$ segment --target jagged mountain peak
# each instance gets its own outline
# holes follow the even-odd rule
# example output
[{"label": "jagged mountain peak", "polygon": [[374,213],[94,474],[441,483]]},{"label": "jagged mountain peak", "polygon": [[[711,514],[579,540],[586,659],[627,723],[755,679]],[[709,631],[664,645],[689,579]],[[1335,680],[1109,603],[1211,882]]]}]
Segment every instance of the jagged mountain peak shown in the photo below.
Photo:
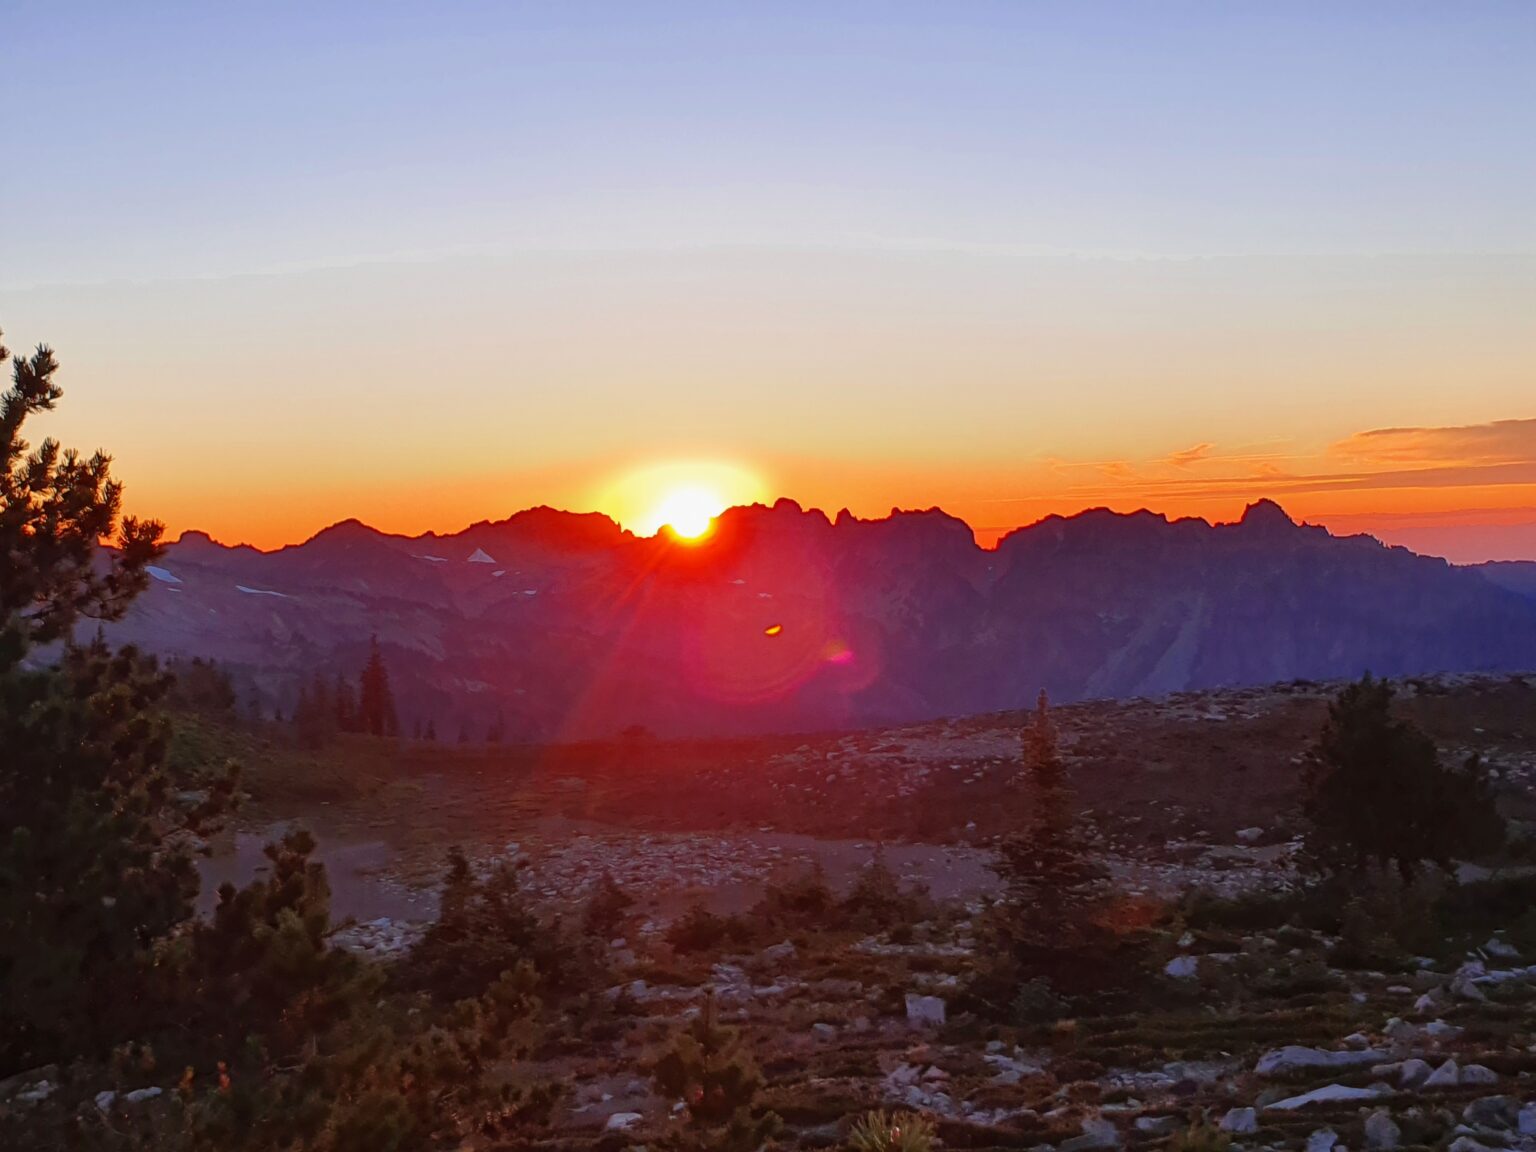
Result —
[{"label": "jagged mountain peak", "polygon": [[286,711],[301,675],[357,649],[374,631],[402,638],[392,673],[421,715],[480,723],[502,713],[527,737],[610,733],[634,723],[676,733],[856,726],[1019,707],[1044,685],[1058,701],[1359,674],[1527,670],[1536,666],[1536,609],[1521,572],[1504,579],[1293,522],[1274,501],[1259,502],[1231,525],[1101,509],[1043,519],[982,551],[965,523],[935,508],[866,519],[782,501],[729,509],[704,542],[635,537],[603,515],[536,508],[447,537],[392,537],[349,519],[277,554],[223,548],[194,533],[183,537],[197,562],[151,586],[116,630],[119,639],[170,654],[233,660]]}]

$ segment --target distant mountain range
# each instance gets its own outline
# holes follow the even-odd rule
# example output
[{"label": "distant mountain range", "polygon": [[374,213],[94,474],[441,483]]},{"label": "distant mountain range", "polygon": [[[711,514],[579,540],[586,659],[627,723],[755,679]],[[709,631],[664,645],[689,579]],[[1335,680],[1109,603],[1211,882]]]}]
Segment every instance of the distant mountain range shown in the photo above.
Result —
[{"label": "distant mountain range", "polygon": [[1536,563],[1457,567],[1361,536],[1343,537],[1295,523],[1272,501],[1256,503],[1233,525],[1100,510],[1047,519],[1007,535],[993,551],[977,547],[966,524],[940,511],[896,512],[882,520],[835,518],[785,501],[728,510],[702,545],[633,536],[603,516],[536,508],[452,535],[392,536],[348,520],[274,553],[223,545],[191,532],[169,547],[149,590],[110,635],[160,653],[217,658],[268,707],[290,711],[301,683],[315,672],[356,674],[375,633],[386,654],[405,730],[431,719],[442,738],[479,737],[500,718],[511,739],[606,736],[638,723],[662,734],[718,734],[860,726],[1027,706],[1042,686],[1061,701],[1290,680],[1536,668]]}]

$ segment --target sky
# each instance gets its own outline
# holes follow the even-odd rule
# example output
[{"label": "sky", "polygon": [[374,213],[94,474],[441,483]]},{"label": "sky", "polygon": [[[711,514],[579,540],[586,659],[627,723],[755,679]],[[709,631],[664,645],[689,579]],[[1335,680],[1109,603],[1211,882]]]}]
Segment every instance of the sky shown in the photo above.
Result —
[{"label": "sky", "polygon": [[0,78],[6,160],[0,183],[0,325],[13,352],[48,342],[61,358],[65,401],[36,431],[113,454],[133,512],[270,548],[352,515],[389,531],[451,530],[538,504],[606,511],[642,531],[669,484],[705,479],[731,500],[779,497],[866,516],[938,505],[970,522],[983,542],[1044,515],[1096,506],[1231,519],[1266,495],[1300,518],[1458,559],[1536,558],[1536,75],[1536,7],[1527,3],[1004,3],[99,5],[0,0],[7,54]]}]

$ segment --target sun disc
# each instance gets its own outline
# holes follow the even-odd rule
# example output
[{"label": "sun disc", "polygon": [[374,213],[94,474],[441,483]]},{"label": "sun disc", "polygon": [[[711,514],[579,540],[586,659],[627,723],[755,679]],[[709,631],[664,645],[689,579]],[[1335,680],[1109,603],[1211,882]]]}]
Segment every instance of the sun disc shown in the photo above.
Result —
[{"label": "sun disc", "polygon": [[760,475],[736,463],[704,460],[677,460],[647,465],[613,477],[594,493],[593,503],[638,535],[650,536],[664,530],[673,540],[701,542],[712,534],[715,518],[730,507],[761,502],[771,489]]},{"label": "sun disc", "polygon": [[717,515],[725,509],[727,503],[717,494],[701,487],[685,487],[670,492],[663,499],[656,512],[656,519],[676,536],[685,540],[696,540],[708,533]]}]

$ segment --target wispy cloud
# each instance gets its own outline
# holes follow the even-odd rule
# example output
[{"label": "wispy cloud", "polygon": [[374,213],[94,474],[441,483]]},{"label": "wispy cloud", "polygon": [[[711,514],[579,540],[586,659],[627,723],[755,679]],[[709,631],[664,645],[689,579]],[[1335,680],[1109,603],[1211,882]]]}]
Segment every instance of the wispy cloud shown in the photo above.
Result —
[{"label": "wispy cloud", "polygon": [[1210,457],[1215,447],[1212,443],[1207,442],[1197,444],[1191,447],[1171,453],[1165,458],[1166,462],[1176,468],[1186,469]]},{"label": "wispy cloud", "polygon": [[1376,429],[1357,433],[1330,446],[1331,455],[1367,464],[1412,465],[1483,465],[1528,463],[1536,460],[1536,418],[1502,420],[1481,424],[1452,427],[1417,427]]}]

